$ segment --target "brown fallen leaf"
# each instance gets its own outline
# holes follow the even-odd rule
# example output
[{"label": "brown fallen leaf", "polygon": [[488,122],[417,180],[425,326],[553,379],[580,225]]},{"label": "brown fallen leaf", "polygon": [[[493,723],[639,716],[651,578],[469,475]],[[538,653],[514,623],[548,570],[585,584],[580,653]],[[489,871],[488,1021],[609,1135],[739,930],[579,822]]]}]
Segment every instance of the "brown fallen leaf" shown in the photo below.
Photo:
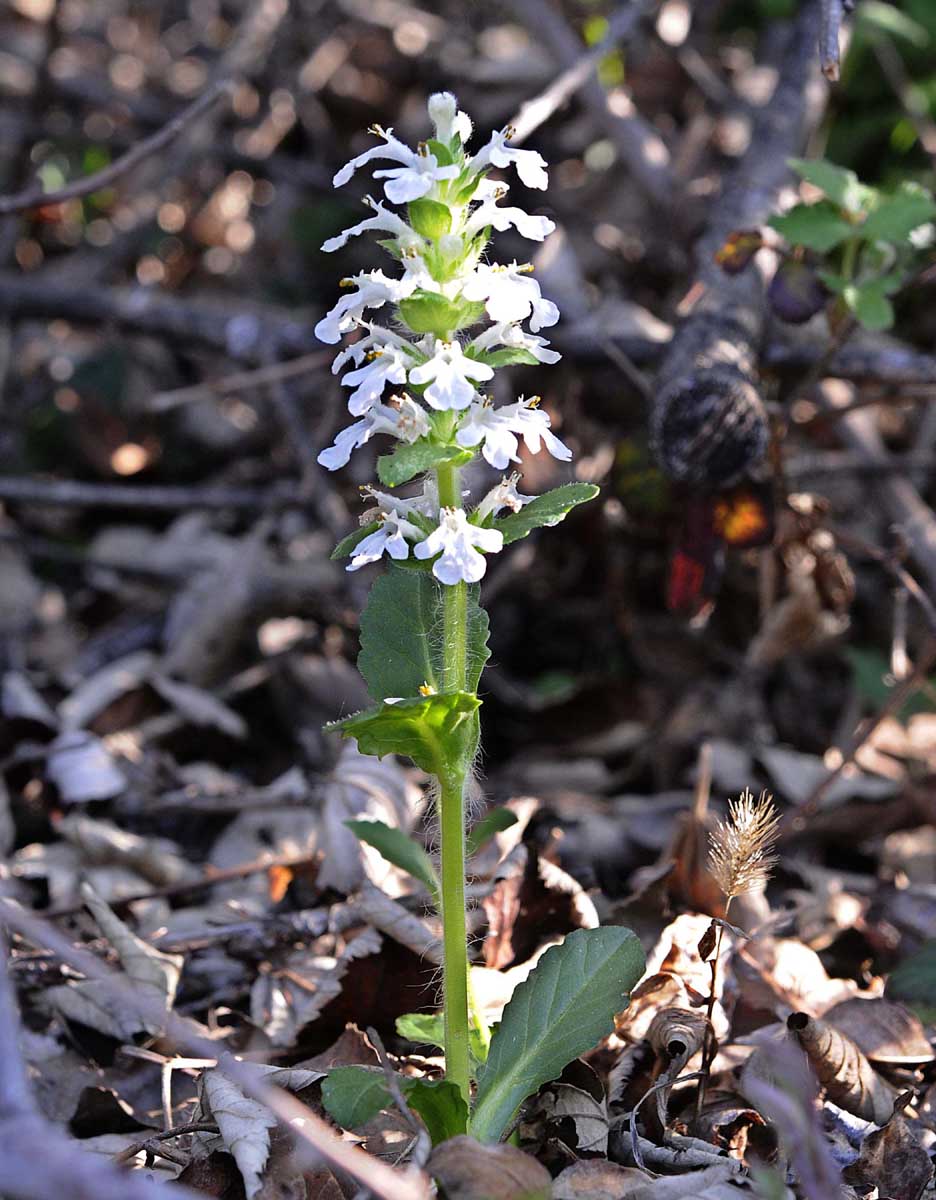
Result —
[{"label": "brown fallen leaf", "polygon": [[550,1174],[535,1158],[510,1145],[484,1145],[467,1136],[458,1136],[442,1143],[434,1149],[427,1163],[427,1170],[441,1186],[449,1200],[550,1200],[552,1180]]},{"label": "brown fallen leaf", "polygon": [[864,999],[856,997],[837,1004],[823,1014],[823,1019],[853,1040],[872,1063],[900,1067],[923,1065],[933,1060],[933,1052],[920,1019],[902,1004],[879,997]]},{"label": "brown fallen leaf", "polygon": [[606,1160],[589,1160],[575,1163],[563,1170],[553,1182],[552,1200],[622,1200],[632,1194],[633,1188],[651,1182],[653,1177],[638,1168],[621,1166]]},{"label": "brown fallen leaf", "polygon": [[647,1038],[656,1056],[656,1067],[654,1073],[654,1104],[658,1125],[658,1131],[661,1135],[667,1124],[667,1106],[672,1085],[683,1072],[691,1058],[702,1049],[709,1022],[703,1013],[684,1008],[670,1007],[657,1014],[648,1031]]},{"label": "brown fallen leaf", "polygon": [[898,1112],[882,1129],[872,1132],[863,1140],[859,1159],[845,1170],[845,1179],[854,1184],[876,1184],[881,1196],[892,1197],[896,1200],[919,1200],[933,1176],[934,1168],[929,1156],[912,1131],[908,1123]]},{"label": "brown fallen leaf", "polygon": [[849,1113],[880,1125],[889,1120],[892,1114],[896,1093],[874,1070],[861,1050],[852,1039],[829,1024],[798,1011],[788,1018],[787,1026],[807,1054],[829,1099]]}]

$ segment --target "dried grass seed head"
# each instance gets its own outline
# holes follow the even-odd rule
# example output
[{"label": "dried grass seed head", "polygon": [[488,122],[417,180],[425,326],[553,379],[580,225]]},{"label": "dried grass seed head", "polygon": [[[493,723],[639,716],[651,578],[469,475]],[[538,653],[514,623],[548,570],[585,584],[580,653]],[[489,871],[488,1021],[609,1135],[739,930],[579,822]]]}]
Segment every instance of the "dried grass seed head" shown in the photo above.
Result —
[{"label": "dried grass seed head", "polygon": [[763,791],[756,801],[750,789],[746,789],[739,799],[729,801],[729,815],[727,820],[720,822],[710,836],[709,869],[727,900],[764,886],[778,860],[774,848],[779,832],[779,817],[772,803],[772,797]]}]

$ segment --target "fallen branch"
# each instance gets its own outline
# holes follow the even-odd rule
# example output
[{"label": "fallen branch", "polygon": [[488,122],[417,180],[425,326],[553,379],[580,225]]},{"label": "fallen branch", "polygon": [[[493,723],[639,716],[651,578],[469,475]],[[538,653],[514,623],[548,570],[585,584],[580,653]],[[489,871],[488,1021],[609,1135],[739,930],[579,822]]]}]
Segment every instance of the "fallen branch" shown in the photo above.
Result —
[{"label": "fallen branch", "polygon": [[109,187],[143,161],[159,152],[173,141],[194,121],[213,106],[219,98],[233,94],[233,84],[230,79],[217,81],[160,129],[138,143],[110,165],[94,173],[52,192],[46,192],[40,187],[33,187],[16,194],[0,197],[0,217],[31,209],[56,205],[97,192]]},{"label": "fallen branch", "polygon": [[801,147],[807,130],[818,120],[822,106],[818,99],[813,48],[818,28],[818,0],[803,0],[781,58],[777,88],[755,118],[750,145],[729,178],[723,195],[714,202],[709,226],[696,245],[697,275],[689,295],[695,303],[672,339],[660,371],[658,397],[652,413],[652,433],[661,466],[673,479],[712,488],[731,483],[761,458],[767,447],[768,427],[758,384],[757,366],[766,318],[765,281],[759,262],[739,274],[729,276],[715,263],[715,255],[733,231],[763,226],[776,207],[779,195],[789,178],[788,158]]}]

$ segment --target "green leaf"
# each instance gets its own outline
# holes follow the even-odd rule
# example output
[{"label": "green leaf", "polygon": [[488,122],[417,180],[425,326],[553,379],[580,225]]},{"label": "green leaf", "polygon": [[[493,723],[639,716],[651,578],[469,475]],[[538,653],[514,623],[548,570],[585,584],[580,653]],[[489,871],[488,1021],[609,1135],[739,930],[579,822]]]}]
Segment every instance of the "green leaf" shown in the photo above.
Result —
[{"label": "green leaf", "polygon": [[331,553],[330,558],[334,560],[349,556],[356,547],[365,537],[379,529],[380,521],[373,521],[355,530],[340,541]]},{"label": "green leaf", "polygon": [[856,25],[868,25],[887,34],[899,37],[916,47],[923,48],[930,43],[930,35],[926,28],[891,4],[876,0],[864,0],[856,15]]},{"label": "green leaf", "polygon": [[862,236],[870,240],[879,239],[894,243],[906,242],[916,228],[936,217],[936,203],[930,193],[919,185],[907,182],[897,192],[882,197],[861,227]]},{"label": "green leaf", "polygon": [[514,347],[485,353],[478,356],[479,360],[496,369],[507,366],[516,365],[537,365],[539,361],[532,352],[521,347]]},{"label": "green leaf", "polygon": [[435,157],[439,166],[445,166],[452,165],[456,162],[454,155],[450,149],[445,143],[433,138],[427,141],[427,148]]},{"label": "green leaf", "polygon": [[505,545],[525,537],[535,529],[544,526],[552,526],[561,522],[572,508],[596,497],[599,493],[599,488],[592,484],[576,483],[561,486],[538,497],[518,512],[494,521],[492,526],[503,533]]},{"label": "green leaf", "polygon": [[462,770],[473,756],[477,741],[477,711],[481,703],[475,695],[463,691],[418,698],[408,698],[384,702],[381,706],[361,712],[326,727],[339,731],[343,737],[355,737],[361,752],[381,758],[388,754],[406,755],[422,769],[436,776],[443,776],[457,765]]},{"label": "green leaf", "polygon": [[434,898],[437,894],[439,884],[432,861],[423,847],[400,829],[392,827],[379,820],[355,819],[343,822],[357,838],[376,849],[387,861],[405,871],[423,884]]},{"label": "green leaf", "polygon": [[860,183],[856,174],[852,171],[823,160],[811,161],[793,158],[789,160],[789,165],[801,178],[817,187],[835,204],[849,212],[859,213],[866,209],[877,195],[876,190]]},{"label": "green leaf", "polygon": [[400,442],[392,454],[380,456],[378,460],[378,477],[386,487],[395,487],[441,464],[464,465],[474,457],[474,452],[455,445],[443,445],[423,438],[411,443]]},{"label": "green leaf", "polygon": [[840,217],[838,210],[831,204],[823,201],[812,205],[798,204],[786,213],[771,218],[769,224],[790,243],[825,253],[854,234],[854,227]]},{"label": "green leaf", "polygon": [[435,241],[450,232],[452,219],[448,205],[426,198],[409,201],[408,210],[410,222],[414,230],[423,237]]},{"label": "green leaf", "polygon": [[846,286],[842,291],[843,299],[850,310],[865,328],[874,331],[889,329],[893,326],[895,317],[893,307],[887,296],[887,292],[892,289],[888,280],[877,279],[862,284]]},{"label": "green leaf", "polygon": [[[361,1066],[333,1067],[322,1084],[322,1099],[327,1112],[340,1127],[351,1130],[358,1128],[374,1118],[380,1111],[393,1108],[394,1103],[382,1068]],[[467,1125],[467,1107],[456,1085],[450,1082],[421,1080],[400,1075],[397,1080],[401,1091],[410,1105],[422,1118],[434,1144],[464,1133]]]},{"label": "green leaf", "polygon": [[558,1077],[568,1063],[597,1044],[613,1027],[614,1015],[628,1005],[628,994],[644,972],[645,958],[637,937],[629,930],[614,926],[572,932],[561,945],[548,949],[528,978],[517,987],[493,1036],[486,1063],[479,1074],[476,1103],[469,1125],[470,1134],[482,1142],[497,1142],[509,1128],[522,1102],[543,1084]]},{"label": "green leaf", "polygon": [[453,333],[476,322],[484,311],[484,303],[461,299],[450,300],[437,293],[419,290],[410,297],[401,301],[398,307],[399,315],[412,331],[418,333],[431,333],[441,339],[449,338]]},{"label": "green leaf", "polygon": [[645,964],[641,944],[630,930],[618,925],[605,925],[598,929],[578,929],[559,946],[548,948],[528,978],[516,989],[491,1040],[486,1062],[478,1074],[478,1093],[468,1131],[479,1141],[499,1141],[509,1127],[522,1103],[543,1084],[557,1078],[567,1064],[600,1042],[613,1029],[614,1015],[628,1006],[630,991],[642,976]]},{"label": "green leaf", "polygon": [[[438,634],[442,627],[442,587],[431,574],[408,570],[394,565],[373,584],[361,621],[358,667],[367,684],[370,695],[376,701],[392,696],[415,696],[423,683],[440,690],[442,674],[442,646]],[[481,672],[488,657],[488,616],[478,603],[479,587],[470,586],[467,599],[467,691],[476,692]]]},{"label": "green leaf", "polygon": [[[444,1014],[412,1013],[402,1015],[396,1019],[396,1031],[399,1036],[417,1043],[423,1043],[444,1049]],[[472,1025],[469,1029],[469,1045],[471,1054],[475,1061],[483,1062],[487,1053],[487,1048],[477,1030]]]},{"label": "green leaf", "polygon": [[515,814],[505,807],[493,807],[477,821],[467,835],[466,852],[469,859],[480,851],[486,843],[498,833],[512,826],[518,822]]},{"label": "green leaf", "polygon": [[457,1085],[448,1081],[433,1081],[422,1079],[401,1080],[408,1104],[423,1119],[433,1144],[437,1145],[451,1137],[462,1135],[466,1132],[468,1117],[467,1105]]},{"label": "green leaf", "polygon": [[330,1116],[344,1129],[354,1129],[372,1119],[382,1110],[393,1104],[382,1068],[359,1066],[334,1067],[322,1082],[322,1101]]}]

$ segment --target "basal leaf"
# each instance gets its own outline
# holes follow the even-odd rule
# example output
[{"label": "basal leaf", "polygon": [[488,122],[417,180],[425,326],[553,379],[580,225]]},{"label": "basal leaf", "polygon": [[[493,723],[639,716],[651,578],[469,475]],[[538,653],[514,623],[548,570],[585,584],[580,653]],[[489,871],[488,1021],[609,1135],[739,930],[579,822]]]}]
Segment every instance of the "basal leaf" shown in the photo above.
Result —
[{"label": "basal leaf", "polygon": [[[444,1049],[444,1018],[442,1013],[409,1013],[396,1018],[396,1031],[398,1035],[416,1043],[423,1043]],[[487,1047],[473,1024],[469,1029],[469,1045],[472,1056],[476,1062],[483,1062],[487,1053]]]},{"label": "basal leaf", "polygon": [[342,736],[355,738],[362,753],[383,757],[389,753],[410,757],[421,769],[440,777],[457,763],[463,768],[473,756],[477,741],[477,711],[481,703],[475,695],[464,691],[423,697],[388,700],[378,707],[361,712],[327,727],[340,731]]},{"label": "basal leaf", "polygon": [[359,1066],[345,1066],[331,1069],[322,1084],[322,1100],[327,1111],[339,1126],[345,1129],[354,1129],[364,1124],[393,1103],[382,1068]]},{"label": "basal leaf", "polygon": [[361,541],[379,528],[380,522],[373,521],[355,530],[342,539],[335,547],[330,556],[333,561],[349,556]]},{"label": "basal leaf", "polygon": [[[358,667],[374,700],[382,700],[389,696],[416,696],[423,684],[441,690],[442,662],[442,586],[428,573],[393,566],[373,584],[361,621]],[[489,654],[487,643],[489,623],[487,614],[478,603],[479,587],[470,586],[467,598],[467,692],[477,692],[479,678]]]},{"label": "basal leaf", "polygon": [[493,527],[502,531],[505,545],[525,537],[536,528],[559,524],[573,507],[592,499],[599,494],[599,488],[591,484],[575,483],[561,486],[538,497],[518,512],[494,521]]},{"label": "basal leaf", "polygon": [[517,823],[517,817],[510,809],[499,806],[490,809],[476,822],[467,835],[466,844],[466,851],[469,858],[478,853],[480,849],[498,833],[512,826]]},{"label": "basal leaf", "polygon": [[811,161],[793,158],[789,160],[789,165],[803,179],[821,190],[829,200],[841,208],[853,213],[859,213],[869,206],[877,194],[874,189],[860,183],[856,174],[852,171],[823,160]]},{"label": "basal leaf", "polygon": [[454,445],[446,445],[423,439],[411,443],[400,442],[392,454],[380,456],[378,460],[378,475],[381,482],[387,487],[395,487],[441,464],[464,465],[474,457],[474,452]]},{"label": "basal leaf", "polygon": [[429,1133],[433,1145],[437,1145],[452,1137],[463,1135],[467,1129],[468,1113],[467,1105],[457,1085],[448,1081],[434,1081],[422,1079],[402,1080],[407,1101],[412,1109],[421,1117]]},{"label": "basal leaf", "polygon": [[790,243],[825,253],[841,243],[854,234],[855,228],[848,222],[843,220],[834,206],[824,201],[811,205],[799,204],[784,214],[772,217],[768,223]]},{"label": "basal leaf", "polygon": [[468,1131],[481,1142],[496,1142],[507,1132],[522,1102],[544,1083],[556,1078],[570,1061],[596,1045],[612,1029],[614,1015],[628,1005],[628,994],[644,972],[645,962],[640,943],[632,932],[616,926],[574,931],[561,945],[548,949],[530,976],[517,987],[493,1036],[486,1063],[479,1074],[477,1097]]},{"label": "basal leaf", "polygon": [[438,881],[432,861],[423,847],[400,829],[392,827],[379,820],[355,819],[343,822],[357,838],[376,849],[387,861],[405,871],[423,884],[434,897],[438,891]]},{"label": "basal leaf", "polygon": [[897,192],[882,197],[861,227],[861,234],[868,239],[879,239],[894,243],[906,242],[913,230],[936,217],[936,203],[930,193],[920,185],[907,182]]}]

